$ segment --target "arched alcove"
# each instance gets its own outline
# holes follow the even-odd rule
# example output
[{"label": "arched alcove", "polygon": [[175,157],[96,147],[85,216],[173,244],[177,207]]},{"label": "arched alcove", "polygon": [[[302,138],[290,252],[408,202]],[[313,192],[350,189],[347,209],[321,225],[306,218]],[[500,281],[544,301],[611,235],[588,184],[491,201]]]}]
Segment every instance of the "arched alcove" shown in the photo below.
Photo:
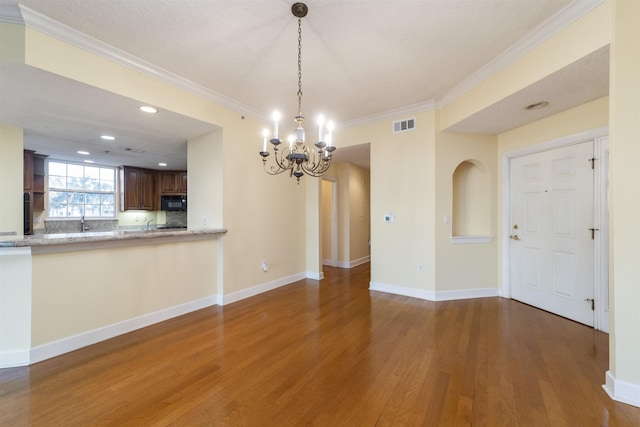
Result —
[{"label": "arched alcove", "polygon": [[491,175],[487,167],[477,160],[465,160],[458,165],[453,173],[452,198],[452,237],[486,237],[491,236]]}]

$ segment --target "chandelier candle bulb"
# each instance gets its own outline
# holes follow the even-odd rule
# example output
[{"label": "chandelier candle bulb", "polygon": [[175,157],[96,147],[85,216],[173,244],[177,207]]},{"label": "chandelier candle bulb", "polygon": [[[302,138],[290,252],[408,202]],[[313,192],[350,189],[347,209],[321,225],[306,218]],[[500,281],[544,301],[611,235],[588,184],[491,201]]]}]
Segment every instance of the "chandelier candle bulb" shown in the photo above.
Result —
[{"label": "chandelier candle bulb", "polygon": [[263,150],[261,151],[266,152],[267,150],[267,145],[268,131],[269,130],[265,129],[263,131]]},{"label": "chandelier candle bulb", "polygon": [[274,112],[272,116],[272,117],[274,121],[274,133],[273,137],[274,139],[278,139],[278,124],[280,117],[279,113],[278,112]]},{"label": "chandelier candle bulb", "polygon": [[323,132],[324,118],[321,114],[318,118],[319,132],[319,141],[322,141],[323,136]]},{"label": "chandelier candle bulb", "polygon": [[334,123],[331,121],[329,121],[327,125],[328,131],[328,133],[326,139],[327,146],[331,146],[332,144],[332,132],[334,127]]}]

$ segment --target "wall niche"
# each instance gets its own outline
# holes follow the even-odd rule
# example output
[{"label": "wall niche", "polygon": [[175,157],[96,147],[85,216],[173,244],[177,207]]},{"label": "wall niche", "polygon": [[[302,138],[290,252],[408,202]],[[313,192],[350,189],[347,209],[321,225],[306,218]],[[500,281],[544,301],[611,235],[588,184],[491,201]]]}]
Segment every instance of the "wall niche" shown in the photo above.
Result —
[{"label": "wall niche", "polygon": [[469,159],[462,162],[456,167],[452,176],[453,182],[452,188],[453,192],[452,229],[452,242],[457,243],[483,243],[491,240],[491,175],[487,167],[478,160]]}]

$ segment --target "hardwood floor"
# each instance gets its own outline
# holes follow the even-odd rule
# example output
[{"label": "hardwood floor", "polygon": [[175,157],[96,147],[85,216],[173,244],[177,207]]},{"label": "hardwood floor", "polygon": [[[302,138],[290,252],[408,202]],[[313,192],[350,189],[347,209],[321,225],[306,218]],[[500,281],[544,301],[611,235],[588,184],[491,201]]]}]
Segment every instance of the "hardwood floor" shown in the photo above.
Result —
[{"label": "hardwood floor", "polygon": [[331,426],[640,426],[640,409],[610,400],[601,387],[608,364],[608,335],[511,300],[492,298],[435,303],[368,290],[369,264],[349,270],[325,268],[325,281],[304,280],[224,307],[211,307],[27,367],[0,370],[0,426],[297,426],[304,425]]}]

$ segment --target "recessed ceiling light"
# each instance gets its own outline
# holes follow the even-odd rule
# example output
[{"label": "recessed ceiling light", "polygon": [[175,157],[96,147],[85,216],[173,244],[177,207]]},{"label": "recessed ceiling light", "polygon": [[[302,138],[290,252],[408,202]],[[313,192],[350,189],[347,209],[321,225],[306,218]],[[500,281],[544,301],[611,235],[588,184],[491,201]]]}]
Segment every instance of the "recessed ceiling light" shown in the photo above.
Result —
[{"label": "recessed ceiling light", "polygon": [[548,106],[550,102],[544,101],[540,102],[528,105],[525,109],[530,110],[534,110],[544,108]]},{"label": "recessed ceiling light", "polygon": [[90,153],[86,151],[78,150],[80,151],[77,151],[78,154],[85,155],[90,155]]},{"label": "recessed ceiling light", "polygon": [[84,162],[89,163],[94,163],[94,161],[92,160],[84,160]]},{"label": "recessed ceiling light", "polygon": [[115,137],[110,135],[103,135],[100,137],[104,140],[108,140],[111,141],[115,140]]},{"label": "recessed ceiling light", "polygon": [[157,164],[162,167],[166,167],[167,165],[167,163],[162,162]]},{"label": "recessed ceiling light", "polygon": [[144,112],[152,114],[156,113],[159,111],[155,108],[150,106],[140,106],[139,109]]}]

